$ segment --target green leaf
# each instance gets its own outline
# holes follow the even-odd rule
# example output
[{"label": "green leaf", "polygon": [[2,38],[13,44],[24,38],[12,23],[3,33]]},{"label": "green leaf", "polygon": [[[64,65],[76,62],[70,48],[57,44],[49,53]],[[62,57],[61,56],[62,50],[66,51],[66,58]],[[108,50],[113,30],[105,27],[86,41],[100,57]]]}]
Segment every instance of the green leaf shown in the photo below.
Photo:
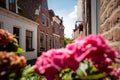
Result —
[{"label": "green leaf", "polygon": [[77,75],[82,76],[86,76],[87,75],[86,71],[88,68],[88,64],[86,63],[81,62],[78,69],[76,71]]},{"label": "green leaf", "polygon": [[105,73],[98,73],[100,74],[93,75],[83,76],[79,76],[79,79],[86,80],[96,80],[106,77],[108,75]]},{"label": "green leaf", "polygon": [[25,52],[22,48],[18,47],[16,52],[17,54],[21,54],[21,53]]},{"label": "green leaf", "polygon": [[[65,69],[60,72],[61,78],[60,80],[62,79],[63,80],[73,80],[72,76],[73,72],[73,71],[68,68],[66,69]],[[59,77],[58,76],[58,78],[59,78]]]},{"label": "green leaf", "polygon": [[97,72],[100,71],[93,65],[91,69],[90,70],[90,74],[94,74],[92,73]]},{"label": "green leaf", "polygon": [[34,66],[31,66],[29,65],[25,67],[23,71],[22,75],[25,76],[30,73],[34,72]]},{"label": "green leaf", "polygon": [[5,50],[9,52],[14,52],[18,54],[20,54],[24,52],[25,51],[21,48],[19,46],[17,43],[11,43],[13,44],[9,44],[6,48]]}]

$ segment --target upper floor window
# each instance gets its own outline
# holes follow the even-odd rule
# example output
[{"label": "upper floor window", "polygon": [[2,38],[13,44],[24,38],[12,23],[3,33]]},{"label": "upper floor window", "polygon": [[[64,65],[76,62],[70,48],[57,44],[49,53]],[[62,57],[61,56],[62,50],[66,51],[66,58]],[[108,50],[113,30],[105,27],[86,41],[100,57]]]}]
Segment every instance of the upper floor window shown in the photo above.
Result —
[{"label": "upper floor window", "polygon": [[20,29],[16,27],[13,27],[13,33],[15,36],[18,42],[19,44],[20,42],[19,43],[20,40]]},{"label": "upper floor window", "polygon": [[32,43],[33,33],[34,32],[30,31],[26,30],[26,51],[33,51]]},{"label": "upper floor window", "polygon": [[16,0],[8,0],[9,2],[9,10],[13,11],[14,13],[16,10]]},{"label": "upper floor window", "polygon": [[4,8],[6,8],[6,0],[0,0],[0,6]]},{"label": "upper floor window", "polygon": [[42,23],[45,27],[46,22],[45,24],[45,16],[46,15],[42,14]]},{"label": "upper floor window", "polygon": [[50,25],[50,21],[48,17],[47,19],[47,22],[46,23],[48,28]]},{"label": "upper floor window", "polygon": [[47,5],[45,1],[43,5],[44,10],[47,10]]}]

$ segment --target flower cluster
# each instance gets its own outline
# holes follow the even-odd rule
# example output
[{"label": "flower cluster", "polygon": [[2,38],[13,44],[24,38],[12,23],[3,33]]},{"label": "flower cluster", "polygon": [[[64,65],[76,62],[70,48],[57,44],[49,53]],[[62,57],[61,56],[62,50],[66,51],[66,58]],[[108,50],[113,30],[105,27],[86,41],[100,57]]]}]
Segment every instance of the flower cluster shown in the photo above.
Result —
[{"label": "flower cluster", "polygon": [[20,69],[24,68],[26,65],[26,61],[25,57],[22,56],[20,57],[14,53],[10,52],[12,53],[6,52],[0,52],[0,78],[5,78],[6,79],[9,74],[15,72],[16,74],[16,72],[20,71]]},{"label": "flower cluster", "polygon": [[108,69],[109,65],[111,65],[114,61],[115,63],[115,59],[118,58],[119,54],[115,49],[109,47],[108,42],[107,44],[107,40],[106,42],[105,39],[99,35],[97,36],[93,36],[91,35],[88,37],[78,39],[75,41],[75,45],[77,45],[77,49],[78,48],[80,52],[78,53],[77,54],[76,58],[79,62],[85,59],[87,59],[93,62],[95,63],[93,64],[95,64],[97,68],[104,69],[104,71],[109,71],[109,67]]},{"label": "flower cluster", "polygon": [[5,48],[8,44],[13,43],[17,43],[17,41],[12,34],[7,31],[6,31],[2,29],[0,29],[0,47],[4,47]]},{"label": "flower cluster", "polygon": [[[43,53],[37,60],[35,66],[35,70],[40,74],[45,74],[45,75],[47,79],[48,80],[53,80],[55,76],[55,75],[57,72],[62,70],[66,68],[69,68],[75,71],[78,69],[79,65],[79,63],[85,60],[92,61],[96,68],[97,68],[104,72],[113,72],[113,68],[114,69],[111,65],[112,65],[112,63],[116,62],[115,60],[118,56],[118,52],[108,46],[108,44],[103,37],[99,35],[95,36],[93,35],[89,35],[91,36],[76,39],[73,44],[68,44],[65,48],[57,49],[53,49]],[[120,73],[119,71],[118,74]],[[51,72],[52,70],[52,74]]]},{"label": "flower cluster", "polygon": [[17,72],[21,72],[19,71],[26,66],[26,61],[25,57],[21,56],[21,57],[16,54],[24,52],[23,51],[23,49],[19,47],[18,43],[16,38],[14,38],[15,36],[7,31],[2,29],[0,29],[0,79],[3,80],[9,80],[9,76],[13,73],[18,74]]},{"label": "flower cluster", "polygon": [[17,40],[14,35],[5,30],[1,29],[0,30],[0,51],[14,52],[17,54],[23,53],[24,51],[18,44]]}]

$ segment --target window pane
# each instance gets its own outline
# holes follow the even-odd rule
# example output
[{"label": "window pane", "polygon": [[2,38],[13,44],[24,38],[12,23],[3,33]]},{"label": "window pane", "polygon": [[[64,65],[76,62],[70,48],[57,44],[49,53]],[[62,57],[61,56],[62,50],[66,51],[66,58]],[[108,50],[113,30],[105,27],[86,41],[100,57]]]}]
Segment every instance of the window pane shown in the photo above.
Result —
[{"label": "window pane", "polygon": [[49,19],[47,19],[47,25],[49,28],[50,24]]},{"label": "window pane", "polygon": [[13,11],[14,13],[16,10],[16,0],[9,0],[9,10]]},{"label": "window pane", "polygon": [[19,36],[19,28],[14,27],[13,30],[13,34],[16,34],[14,35]]},{"label": "window pane", "polygon": [[2,28],[2,24],[0,22],[0,30]]},{"label": "window pane", "polygon": [[32,50],[32,33],[33,35],[32,31],[28,31],[27,29],[26,34],[26,51],[28,51]]},{"label": "window pane", "polygon": [[46,9],[47,11],[47,6],[46,1],[43,6],[45,11]]},{"label": "window pane", "polygon": [[6,8],[6,0],[0,0],[0,6],[4,8]]},{"label": "window pane", "polygon": [[20,35],[19,37],[20,33],[20,29],[16,27],[13,27],[13,33],[16,37],[17,41],[18,39],[18,44],[19,42]]},{"label": "window pane", "polygon": [[41,34],[40,43],[42,48],[43,46],[44,48],[44,36],[45,35]]},{"label": "window pane", "polygon": [[48,35],[46,35],[46,50],[48,50]]},{"label": "window pane", "polygon": [[45,25],[45,15],[42,14],[42,24]]}]

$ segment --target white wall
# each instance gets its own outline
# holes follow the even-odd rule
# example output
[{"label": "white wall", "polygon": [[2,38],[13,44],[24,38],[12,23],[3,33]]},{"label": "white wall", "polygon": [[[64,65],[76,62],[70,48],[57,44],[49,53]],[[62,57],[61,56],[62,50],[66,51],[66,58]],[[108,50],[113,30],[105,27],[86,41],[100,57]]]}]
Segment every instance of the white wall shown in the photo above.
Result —
[{"label": "white wall", "polygon": [[4,29],[10,31],[8,32],[13,33],[13,27],[17,27],[20,28],[20,45],[25,51],[26,47],[26,30],[29,30],[33,32],[33,47],[35,50],[30,52],[26,52],[21,55],[24,55],[25,56],[27,60],[35,59],[37,56],[37,28],[38,24],[30,20],[28,20],[28,19],[15,14],[10,12],[6,10],[4,10],[0,8],[0,22],[4,23],[3,24],[3,27]]}]

